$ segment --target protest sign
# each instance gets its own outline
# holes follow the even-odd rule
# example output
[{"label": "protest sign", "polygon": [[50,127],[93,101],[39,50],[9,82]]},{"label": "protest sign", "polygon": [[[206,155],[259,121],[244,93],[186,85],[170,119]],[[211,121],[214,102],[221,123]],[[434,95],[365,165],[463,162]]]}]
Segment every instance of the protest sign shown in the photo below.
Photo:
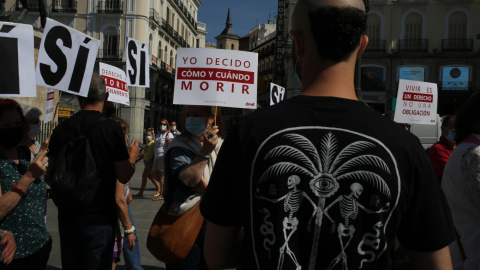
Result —
[{"label": "protest sign", "polygon": [[146,87],[150,87],[149,62],[149,51],[148,46],[140,41],[128,38],[127,37],[126,52],[126,67],[127,81],[129,86]]},{"label": "protest sign", "polygon": [[285,88],[281,86],[271,83],[270,86],[270,106],[274,105],[278,103],[279,103],[285,99]]},{"label": "protest sign", "polygon": [[99,63],[100,74],[105,80],[106,90],[109,94],[108,101],[129,105],[129,94],[128,87],[126,79],[126,76],[124,71],[116,67],[103,63]]},{"label": "protest sign", "polygon": [[93,38],[54,20],[47,18],[47,22],[43,33],[43,37],[40,44],[36,74],[37,85],[40,85],[53,88],[73,94],[87,97],[91,78],[94,68],[96,56],[98,52],[100,41]]},{"label": "protest sign", "polygon": [[44,123],[47,123],[53,120],[54,114],[54,89],[50,88],[47,88],[46,102],[45,106]]},{"label": "protest sign", "polygon": [[205,105],[244,108],[252,109],[257,107],[257,82],[258,54],[254,53],[240,51],[184,48],[179,48],[177,52],[177,65],[173,104]]},{"label": "protest sign", "polygon": [[394,121],[400,123],[436,125],[437,103],[438,98],[437,91],[437,85],[433,83],[429,83],[407,80],[399,80],[399,86]]},{"label": "protest sign", "polygon": [[34,53],[34,35],[32,25],[0,22],[0,80],[1,84],[0,89],[0,97],[36,97],[36,87],[34,78],[35,74]]}]

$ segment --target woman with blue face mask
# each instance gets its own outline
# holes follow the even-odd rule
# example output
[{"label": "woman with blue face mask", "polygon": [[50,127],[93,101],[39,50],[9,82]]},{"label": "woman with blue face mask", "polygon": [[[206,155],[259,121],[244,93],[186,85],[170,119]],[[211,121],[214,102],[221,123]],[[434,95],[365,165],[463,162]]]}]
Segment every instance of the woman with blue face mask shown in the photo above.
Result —
[{"label": "woman with blue face mask", "polygon": [[[225,133],[221,116],[219,111],[217,112],[215,107],[211,106],[203,106],[187,105],[182,108],[180,123],[184,132],[173,140],[170,144],[165,154],[165,189],[164,194],[168,212],[176,214],[182,213],[187,211],[198,204],[206,189],[221,145],[225,136]],[[166,270],[188,269],[207,269],[203,256],[203,248],[204,228],[202,227],[193,246],[185,259],[176,264],[166,264]]]}]

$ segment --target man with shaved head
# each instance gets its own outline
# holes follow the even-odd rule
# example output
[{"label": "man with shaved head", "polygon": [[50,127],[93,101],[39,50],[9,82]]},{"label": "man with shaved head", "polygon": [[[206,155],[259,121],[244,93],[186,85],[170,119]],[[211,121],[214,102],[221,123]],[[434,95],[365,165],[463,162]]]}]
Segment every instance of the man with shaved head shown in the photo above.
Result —
[{"label": "man with shaved head", "polygon": [[295,69],[302,81],[302,94],[271,107],[260,109],[238,121],[224,141],[206,192],[201,202],[201,211],[207,221],[204,254],[210,269],[218,269],[240,267],[244,269],[329,269],[392,269],[394,264],[395,238],[406,250],[417,269],[452,269],[448,245],[455,237],[448,206],[435,179],[435,174],[427,155],[416,137],[368,107],[356,98],[354,82],[355,63],[367,46],[368,38],[365,34],[368,8],[368,1],[354,0],[299,0],[293,13],[290,33],[294,41]]}]

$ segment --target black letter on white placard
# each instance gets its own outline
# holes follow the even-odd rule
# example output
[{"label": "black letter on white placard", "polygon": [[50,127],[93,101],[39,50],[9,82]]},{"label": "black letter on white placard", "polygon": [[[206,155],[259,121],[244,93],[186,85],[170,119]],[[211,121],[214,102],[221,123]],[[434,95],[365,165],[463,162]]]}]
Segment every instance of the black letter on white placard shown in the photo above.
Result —
[{"label": "black letter on white placard", "polygon": [[[140,80],[139,84],[142,85],[146,85],[145,80],[146,80],[145,76],[146,77],[145,63],[146,53],[143,49],[140,54],[141,55],[140,72]],[[142,49],[145,47],[145,44],[143,44]]]},{"label": "black letter on white placard", "polygon": [[136,56],[137,52],[137,47],[135,41],[131,40],[128,44],[128,52],[129,62],[133,71],[133,75],[131,71],[128,72],[129,78],[130,78],[130,82],[132,85],[136,84],[137,71],[137,67],[135,58],[133,55],[134,53]]},{"label": "black letter on white placard", "polygon": [[[69,90],[79,93],[80,91],[87,63],[89,51],[89,49],[83,46],[80,46],[76,61],[69,86]],[[88,44],[88,43],[91,39],[87,37],[84,41],[83,44]]]},{"label": "black letter on white placard", "polygon": [[[19,70],[18,55],[18,39],[10,37],[0,37],[0,50],[2,57],[0,68],[0,80],[1,84],[0,89],[0,94],[20,94]],[[0,29],[0,33],[7,33],[11,31],[15,26],[7,25],[3,25]]]},{"label": "black letter on white placard", "polygon": [[49,85],[54,86],[58,84],[63,78],[66,72],[67,68],[67,59],[60,48],[58,47],[56,43],[58,39],[62,40],[64,47],[71,48],[72,44],[72,40],[69,31],[65,28],[61,26],[54,26],[48,33],[45,39],[44,47],[47,54],[57,66],[57,70],[55,73],[51,71],[51,66],[41,63],[40,64],[40,72],[45,83]]},{"label": "black letter on white placard", "polygon": [[279,98],[279,94],[278,87],[276,86],[274,86],[272,90],[271,98],[274,105],[275,104],[279,103],[278,96]]}]

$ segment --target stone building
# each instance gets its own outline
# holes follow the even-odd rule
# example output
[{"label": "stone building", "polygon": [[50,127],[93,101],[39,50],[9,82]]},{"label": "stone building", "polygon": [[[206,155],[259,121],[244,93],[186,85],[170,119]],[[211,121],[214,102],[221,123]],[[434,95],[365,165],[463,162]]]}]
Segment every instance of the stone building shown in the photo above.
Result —
[{"label": "stone building", "polygon": [[[97,62],[103,62],[125,70],[125,43],[127,37],[142,41],[149,45],[150,63],[150,88],[130,87],[130,106],[118,105],[116,109],[118,115],[130,122],[131,130],[131,137],[142,140],[144,130],[149,127],[157,127],[162,117],[170,121],[175,120],[179,117],[180,107],[172,104],[177,49],[183,47],[200,47],[205,45],[206,26],[198,23],[197,18],[199,8],[201,4],[199,0],[93,0],[67,1],[47,0],[51,18],[101,41],[97,58]],[[18,18],[24,8],[19,0],[6,0],[6,13],[11,21],[30,24],[41,34],[41,29],[38,4],[36,0],[29,0],[29,12],[18,22]],[[76,97],[63,93],[60,102],[60,107],[79,109]]]}]

